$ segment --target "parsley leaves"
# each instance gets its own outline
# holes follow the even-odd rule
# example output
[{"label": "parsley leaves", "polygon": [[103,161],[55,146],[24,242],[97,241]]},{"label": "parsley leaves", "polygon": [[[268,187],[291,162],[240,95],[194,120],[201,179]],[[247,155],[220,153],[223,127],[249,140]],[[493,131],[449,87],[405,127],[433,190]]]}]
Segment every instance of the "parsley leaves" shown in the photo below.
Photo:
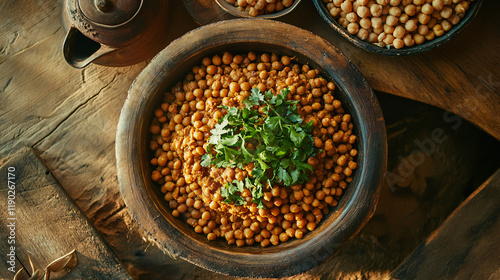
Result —
[{"label": "parsley leaves", "polygon": [[[233,203],[237,205],[246,205],[246,200],[239,195],[245,187],[252,192],[252,202],[257,204],[259,208],[265,207],[262,202],[263,191],[265,184],[271,188],[276,184],[288,186],[306,182],[309,177],[308,172],[312,172],[312,166],[306,163],[307,158],[314,154],[313,140],[311,134],[313,127],[312,121],[306,124],[296,110],[298,101],[286,100],[290,92],[287,88],[275,95],[270,90],[263,93],[257,88],[253,88],[250,96],[242,101],[244,108],[222,106],[227,112],[211,131],[207,152],[202,158],[201,166],[208,167],[213,165],[217,168],[236,167],[243,169],[250,163],[255,164],[251,174],[243,181],[228,182],[221,190],[221,195],[225,198],[224,203]],[[262,107],[261,114],[258,107]]]}]

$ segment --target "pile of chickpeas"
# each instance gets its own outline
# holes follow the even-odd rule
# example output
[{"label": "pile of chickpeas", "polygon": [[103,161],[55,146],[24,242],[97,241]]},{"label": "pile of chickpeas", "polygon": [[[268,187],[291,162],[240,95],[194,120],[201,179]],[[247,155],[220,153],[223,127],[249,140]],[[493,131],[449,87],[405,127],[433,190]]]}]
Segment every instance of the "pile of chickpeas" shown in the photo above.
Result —
[{"label": "pile of chickpeas", "polygon": [[291,6],[293,4],[293,0],[224,0],[228,3],[236,6],[238,10],[248,12],[250,16],[255,17],[262,14],[266,14],[280,11]]},{"label": "pile of chickpeas", "polygon": [[[321,77],[318,70],[297,63],[295,58],[265,53],[258,55],[253,52],[235,55],[225,52],[206,58],[168,92],[165,93],[163,102],[154,112],[155,116],[150,127],[151,136],[150,147],[152,153],[151,164],[153,168],[151,179],[158,183],[174,217],[183,217],[196,233],[205,234],[208,240],[214,240],[219,237],[226,239],[227,243],[242,246],[257,243],[264,247],[281,243],[293,238],[301,239],[307,232],[315,229],[331,207],[336,206],[357,168],[355,160],[358,151],[353,147],[358,139],[353,133],[353,125],[351,115],[344,112],[341,102],[335,98],[335,84]],[[251,175],[253,164],[248,165],[243,169],[206,167],[200,166],[201,158],[207,151],[210,131],[227,112],[221,105],[243,107],[242,101],[249,96],[253,87],[258,87],[262,93],[269,90],[276,94],[287,87],[290,91],[288,99],[298,100],[297,109],[305,122],[313,122],[314,128],[312,132],[316,154],[306,160],[313,168],[309,182],[288,187],[283,185],[265,186],[263,192],[263,203],[266,207],[260,209],[252,201],[251,190],[245,188],[240,194],[248,204],[236,206],[224,202],[219,189],[234,180],[242,180]]]},{"label": "pile of chickpeas", "polygon": [[397,49],[420,44],[438,37],[442,36],[461,20],[469,8],[469,3],[474,0],[354,0],[323,0],[329,12],[350,34],[355,35],[359,38],[382,47],[391,46]]}]

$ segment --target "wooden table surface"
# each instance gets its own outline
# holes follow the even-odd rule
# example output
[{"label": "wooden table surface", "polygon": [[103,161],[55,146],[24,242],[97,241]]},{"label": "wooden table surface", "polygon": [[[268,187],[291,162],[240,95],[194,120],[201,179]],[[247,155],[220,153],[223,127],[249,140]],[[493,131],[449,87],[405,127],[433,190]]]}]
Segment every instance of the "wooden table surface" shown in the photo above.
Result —
[{"label": "wooden table surface", "polygon": [[[116,177],[115,154],[115,133],[121,108],[127,96],[127,91],[133,80],[146,65],[147,61],[129,67],[111,68],[92,64],[83,70],[74,69],[64,61],[61,48],[65,33],[61,23],[62,1],[34,1],[21,0],[0,2],[0,132],[0,164],[5,163],[12,154],[25,146],[32,147],[57,180],[114,251],[120,261],[132,276],[140,278],[161,265],[174,275],[180,275],[187,270],[201,271],[187,262],[157,257],[159,251],[129,214],[122,200]],[[383,57],[358,49],[332,31],[320,17],[311,1],[304,0],[294,11],[280,20],[308,29],[325,38],[341,50],[366,77],[371,87],[375,90],[416,100],[448,110],[469,121],[495,138],[500,140],[500,51],[500,18],[496,14],[500,7],[500,1],[485,0],[477,17],[468,28],[446,45],[430,52],[410,57]],[[170,41],[199,26],[180,2],[170,1],[169,20],[172,28],[165,36]],[[185,1],[189,5],[203,5],[208,14],[219,14],[209,0]],[[222,19],[216,15],[207,21]],[[445,112],[442,118],[453,118]]]}]

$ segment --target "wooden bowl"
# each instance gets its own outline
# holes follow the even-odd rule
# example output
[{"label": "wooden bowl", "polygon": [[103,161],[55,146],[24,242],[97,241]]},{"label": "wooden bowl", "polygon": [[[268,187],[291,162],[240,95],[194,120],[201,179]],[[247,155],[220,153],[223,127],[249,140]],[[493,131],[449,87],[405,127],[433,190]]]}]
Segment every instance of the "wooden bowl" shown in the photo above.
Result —
[{"label": "wooden bowl", "polygon": [[282,11],[259,15],[255,17],[250,16],[247,12],[238,10],[234,5],[228,3],[224,0],[215,0],[220,7],[225,11],[230,14],[237,17],[250,18],[262,18],[260,19],[267,18],[265,19],[277,18],[287,14],[293,10],[300,2],[302,0],[294,0],[292,5],[287,8],[284,8]]},{"label": "wooden bowl", "polygon": [[404,47],[400,49],[380,47],[366,41],[362,40],[356,36],[351,34],[336,21],[330,14],[323,0],[313,0],[316,7],[322,17],[332,28],[334,30],[339,33],[345,38],[358,47],[374,53],[390,56],[400,56],[411,55],[425,52],[436,48],[444,44],[449,41],[461,32],[471,21],[477,14],[482,3],[482,0],[476,0],[470,3],[469,9],[466,13],[465,17],[456,25],[442,36],[429,41],[427,41],[422,44],[409,47]]},{"label": "wooden bowl", "polygon": [[[124,200],[132,216],[162,246],[175,255],[206,269],[228,275],[244,277],[284,277],[304,272],[323,262],[338,251],[342,244],[353,238],[373,214],[378,198],[378,189],[385,173],[387,152],[385,124],[378,102],[363,76],[339,51],[325,40],[307,31],[284,23],[259,19],[238,19],[206,25],[190,32],[173,42],[156,56],[138,76],[132,85],[120,116],[116,141],[116,151],[119,183]],[[151,177],[149,142],[149,127],[153,118],[155,108],[162,102],[164,92],[181,79],[204,58],[227,50],[236,53],[262,51],[297,57],[299,61],[320,69],[324,77],[333,81],[337,84],[336,94],[343,103],[346,111],[352,114],[356,133],[359,137],[358,152],[358,168],[343,197],[315,230],[306,234],[303,239],[295,239],[278,245],[264,248],[257,246],[238,247],[226,244],[225,240],[208,241],[204,235],[196,234],[191,226],[181,219],[173,217],[158,185],[153,184]]]}]

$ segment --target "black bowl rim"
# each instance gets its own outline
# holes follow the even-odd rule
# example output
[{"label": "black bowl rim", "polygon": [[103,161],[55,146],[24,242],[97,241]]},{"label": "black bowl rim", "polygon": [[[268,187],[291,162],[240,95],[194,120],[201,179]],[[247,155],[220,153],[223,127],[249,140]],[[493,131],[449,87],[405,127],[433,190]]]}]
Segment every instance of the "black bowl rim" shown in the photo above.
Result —
[{"label": "black bowl rim", "polygon": [[380,47],[368,42],[362,40],[354,35],[351,34],[345,29],[331,16],[322,0],[313,0],[315,6],[323,19],[337,32],[353,44],[358,47],[374,53],[389,56],[405,56],[417,54],[429,51],[439,47],[450,41],[451,39],[455,37],[466,28],[477,14],[482,4],[483,0],[475,0],[470,3],[469,9],[459,23],[441,37],[437,37],[431,41],[427,41],[420,45],[415,45],[411,47],[404,47],[400,49]]},{"label": "black bowl rim", "polygon": [[[132,216],[151,236],[160,238],[155,239],[159,244],[175,255],[201,267],[223,274],[242,277],[284,277],[304,272],[323,262],[337,252],[340,247],[355,236],[374,213],[379,194],[379,188],[384,177],[387,160],[387,145],[385,125],[381,110],[377,100],[361,73],[337,49],[324,39],[310,32],[288,24],[262,19],[235,19],[206,25],[191,31],[173,42],[158,54],[133,82],[121,113],[116,138],[116,153],[119,185],[124,201]],[[164,217],[160,205],[148,206],[159,197],[152,197],[147,187],[145,171],[148,167],[140,159],[141,143],[129,140],[129,135],[141,135],[146,117],[140,117],[137,108],[149,102],[148,98],[157,94],[158,88],[153,93],[145,87],[151,83],[159,85],[169,74],[176,63],[182,62],[180,54],[187,55],[201,51],[193,44],[185,44],[194,40],[201,40],[214,46],[235,43],[230,33],[240,29],[256,31],[258,35],[267,32],[274,33],[277,28],[283,32],[281,41],[294,52],[300,53],[300,44],[310,44],[314,46],[326,46],[325,49],[316,49],[316,57],[337,62],[334,66],[345,67],[346,74],[341,77],[335,77],[337,85],[342,87],[346,94],[348,100],[343,100],[346,106],[360,105],[354,108],[358,118],[368,118],[360,124],[359,136],[362,140],[359,154],[368,154],[372,156],[370,162],[364,155],[359,165],[366,167],[361,169],[357,178],[351,182],[350,200],[338,203],[343,205],[342,211],[331,211],[333,223],[325,225],[324,232],[328,235],[312,235],[315,231],[311,232],[295,246],[286,247],[286,254],[272,249],[264,248],[253,254],[238,252],[238,248],[216,248],[212,245],[190,237]],[[258,44],[270,45],[277,40],[273,36],[251,40],[269,40]],[[217,257],[207,259],[206,252],[200,252],[199,246],[204,246]],[[361,116],[359,112],[361,108],[373,112],[373,117]],[[301,43],[296,46],[288,46],[291,40],[296,40]],[[181,52],[175,52],[176,56],[169,56],[171,51],[181,47]],[[354,201],[362,195],[363,200],[358,205]],[[351,224],[343,223],[350,217],[355,221]],[[151,78],[146,72],[155,73]],[[131,118],[139,121],[130,123]],[[354,83],[359,89],[352,89]],[[230,25],[230,30],[223,28]],[[351,184],[357,179],[355,186]]]}]

